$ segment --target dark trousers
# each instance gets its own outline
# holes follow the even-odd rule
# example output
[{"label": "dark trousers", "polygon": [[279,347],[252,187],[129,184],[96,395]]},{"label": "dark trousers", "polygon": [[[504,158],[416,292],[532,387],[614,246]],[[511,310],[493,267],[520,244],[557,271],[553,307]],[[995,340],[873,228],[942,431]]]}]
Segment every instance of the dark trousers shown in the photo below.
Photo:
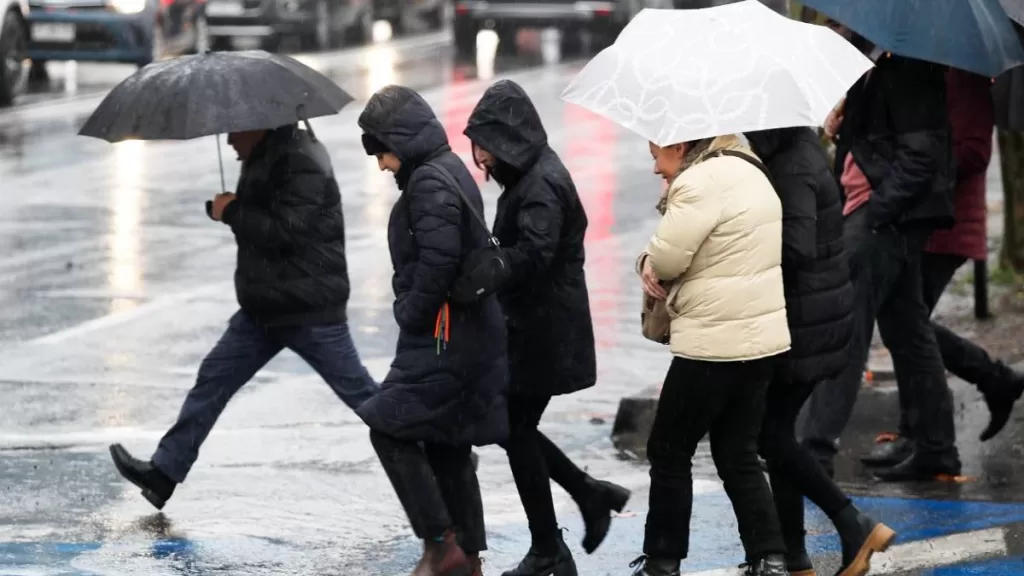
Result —
[{"label": "dark trousers", "polygon": [[708,362],[675,357],[672,362],[662,389],[647,449],[651,468],[651,486],[643,552],[651,557],[667,559],[687,558],[692,504],[692,458],[701,439],[709,433],[712,458],[737,517],[741,539],[748,558],[755,560],[766,555],[785,552],[772,495],[757,460],[757,443],[765,406],[765,395],[777,361],[776,357],[744,362]]},{"label": "dark trousers", "polygon": [[805,552],[804,501],[805,496],[831,518],[835,518],[850,502],[849,498],[840,490],[808,449],[798,443],[795,434],[796,419],[803,405],[814,389],[816,384],[793,381],[790,377],[788,357],[783,357],[780,361],[767,393],[765,415],[759,439],[759,451],[768,464],[770,483],[787,552],[791,557]]},{"label": "dark trousers", "polygon": [[448,529],[455,530],[459,544],[466,553],[477,553],[486,549],[484,515],[479,484],[470,456],[471,446],[453,446],[402,440],[371,430],[370,435],[371,442],[418,538],[425,540],[439,540]]},{"label": "dark trousers", "polygon": [[529,523],[534,549],[541,553],[550,554],[557,552],[558,527],[554,509],[550,484],[552,479],[561,486],[579,503],[585,502],[587,475],[574,464],[557,446],[538,430],[538,425],[552,397],[511,394],[508,399],[510,428],[509,440],[503,445],[507,453],[511,470]]},{"label": "dark trousers", "polygon": [[312,366],[345,404],[354,409],[377,392],[378,386],[361,362],[346,323],[313,326],[263,327],[242,311],[238,311],[230,320],[226,331],[201,364],[196,383],[187,395],[176,422],[161,439],[152,461],[163,473],[176,482],[183,482],[197,458],[200,448],[232,396],[285,347],[292,350]]},{"label": "dark trousers", "polygon": [[[947,370],[964,381],[974,384],[981,389],[1011,380],[1014,376],[1012,369],[1004,363],[992,359],[983,348],[933,321],[932,325],[944,364]],[[922,285],[925,304],[932,311],[957,270],[968,260],[964,257],[948,254],[924,253],[922,260]],[[898,378],[899,394],[901,410],[900,417],[900,436],[914,438],[910,425],[911,397],[903,381]]]},{"label": "dark trousers", "polygon": [[816,387],[810,398],[801,436],[818,458],[830,460],[837,452],[839,439],[851,416],[862,381],[876,319],[882,339],[891,354],[895,368],[910,400],[909,426],[917,440],[918,453],[925,458],[942,460],[951,466],[960,465],[955,443],[952,396],[947,385],[943,361],[930,319],[930,311],[924,300],[922,282],[922,254],[928,235],[926,231],[902,231],[889,227],[871,231],[866,224],[867,209],[861,208],[846,218],[844,229],[845,246],[849,256],[850,274],[855,293],[854,314],[854,330],[851,340],[850,360],[844,372],[835,380]]}]

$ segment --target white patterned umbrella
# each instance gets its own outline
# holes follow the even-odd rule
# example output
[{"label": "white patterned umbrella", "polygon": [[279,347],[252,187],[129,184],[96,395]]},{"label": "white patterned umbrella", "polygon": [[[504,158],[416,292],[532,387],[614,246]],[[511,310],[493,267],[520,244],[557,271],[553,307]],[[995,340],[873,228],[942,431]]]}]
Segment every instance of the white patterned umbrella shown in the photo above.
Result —
[{"label": "white patterned umbrella", "polygon": [[693,10],[644,9],[627,25],[614,44],[598,54],[580,71],[561,95],[563,100],[584,107],[627,128],[661,146],[715,136],[784,127],[821,125],[833,107],[840,101],[849,87],[872,66],[872,62],[843,38],[827,28],[791,20],[772,11],[756,0],[748,0],[724,6]]}]

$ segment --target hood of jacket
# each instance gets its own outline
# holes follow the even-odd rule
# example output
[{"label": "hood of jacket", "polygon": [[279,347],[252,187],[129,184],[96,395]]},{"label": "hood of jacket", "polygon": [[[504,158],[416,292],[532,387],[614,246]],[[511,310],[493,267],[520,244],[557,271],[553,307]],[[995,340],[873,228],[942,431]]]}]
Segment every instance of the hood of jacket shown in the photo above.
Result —
[{"label": "hood of jacket", "polygon": [[501,80],[489,87],[470,115],[464,134],[473,142],[503,162],[524,173],[547,146],[548,140],[538,112],[523,88],[511,80]]},{"label": "hood of jacket", "polygon": [[402,163],[404,168],[413,168],[439,153],[450,149],[447,136],[443,126],[425,100],[416,92],[404,86],[389,85],[376,92],[370,99],[358,119],[358,125],[365,132],[386,146]]}]

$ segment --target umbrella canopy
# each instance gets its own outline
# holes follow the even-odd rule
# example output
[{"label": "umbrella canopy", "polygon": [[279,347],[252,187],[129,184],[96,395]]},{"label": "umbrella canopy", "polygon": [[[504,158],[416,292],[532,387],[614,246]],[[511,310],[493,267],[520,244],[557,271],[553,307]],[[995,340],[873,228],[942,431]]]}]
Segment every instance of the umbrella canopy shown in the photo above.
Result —
[{"label": "umbrella canopy", "polygon": [[182,57],[150,64],[123,81],[110,92],[82,127],[79,134],[114,142],[130,139],[153,140],[181,140],[222,133],[274,128],[308,119],[336,113],[354,99],[332,81],[291,57],[257,51],[217,52]]},{"label": "umbrella canopy", "polygon": [[600,114],[661,146],[719,135],[786,127],[820,125],[849,88],[873,63],[843,38],[825,27],[806,24],[784,18],[755,0],[741,2],[713,8],[693,10],[642,10],[625,28],[614,43],[591,60],[562,93],[562,99]]},{"label": "umbrella canopy", "polygon": [[1024,64],[1024,50],[999,0],[804,0],[804,4],[843,24],[884,50],[907,57],[943,64],[994,78],[1009,68]]},{"label": "umbrella canopy", "polygon": [[1004,9],[1011,19],[1024,27],[1024,0],[1001,0],[1001,3]]}]

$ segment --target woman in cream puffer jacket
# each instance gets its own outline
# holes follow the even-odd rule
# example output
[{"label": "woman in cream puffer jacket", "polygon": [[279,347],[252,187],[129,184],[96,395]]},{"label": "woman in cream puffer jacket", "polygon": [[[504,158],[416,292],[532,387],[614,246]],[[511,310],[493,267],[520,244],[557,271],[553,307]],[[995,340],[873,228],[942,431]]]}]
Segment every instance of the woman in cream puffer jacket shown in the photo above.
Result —
[{"label": "woman in cream puffer jacket", "polygon": [[652,481],[642,563],[636,574],[643,576],[677,576],[681,560],[687,556],[692,492],[691,460],[699,441],[710,431],[711,453],[733,505],[750,565],[747,574],[761,576],[785,576],[784,548],[772,496],[757,460],[757,440],[764,409],[765,392],[777,366],[790,345],[781,268],[782,240],[782,211],[780,201],[766,175],[752,161],[757,157],[734,135],[662,147],[650,144],[656,172],[670,183],[659,209],[663,213],[656,232],[637,261],[646,294],[665,301],[671,321],[670,346],[674,358],[664,383],[648,445]]}]

